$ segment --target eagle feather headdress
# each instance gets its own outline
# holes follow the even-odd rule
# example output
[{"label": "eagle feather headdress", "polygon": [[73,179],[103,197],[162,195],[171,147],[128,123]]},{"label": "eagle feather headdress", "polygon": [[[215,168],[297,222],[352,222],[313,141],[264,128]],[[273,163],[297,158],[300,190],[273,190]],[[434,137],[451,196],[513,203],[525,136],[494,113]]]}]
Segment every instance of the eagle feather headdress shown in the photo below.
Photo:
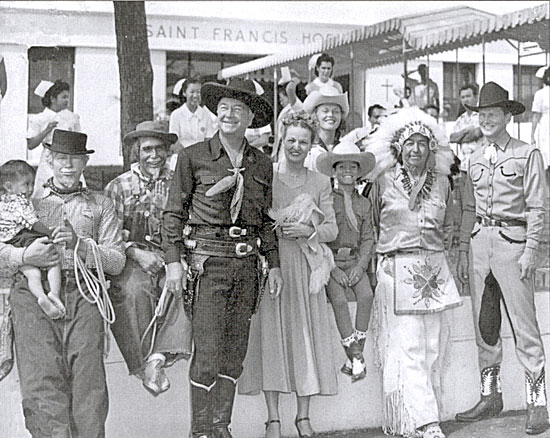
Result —
[{"label": "eagle feather headdress", "polygon": [[410,107],[401,109],[383,119],[378,129],[367,141],[365,150],[374,154],[376,158],[376,166],[366,177],[372,181],[389,169],[395,166],[401,153],[403,144],[412,134],[419,133],[429,138],[429,146],[434,156],[434,172],[443,175],[448,175],[454,160],[454,155],[449,146],[446,134],[434,118],[417,107]]}]

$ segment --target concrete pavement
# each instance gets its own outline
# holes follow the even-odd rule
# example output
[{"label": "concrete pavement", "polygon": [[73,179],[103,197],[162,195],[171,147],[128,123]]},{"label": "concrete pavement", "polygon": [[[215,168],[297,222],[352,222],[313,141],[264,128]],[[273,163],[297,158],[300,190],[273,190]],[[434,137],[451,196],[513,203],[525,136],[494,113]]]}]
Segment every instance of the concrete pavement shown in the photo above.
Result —
[{"label": "concrete pavement", "polygon": [[[529,436],[525,434],[525,425],[526,411],[511,411],[502,414],[495,418],[469,424],[450,421],[442,423],[442,429],[448,438],[525,438]],[[387,438],[380,429],[364,429],[344,432],[337,432],[318,434],[317,438]],[[550,429],[544,433],[536,436],[539,438],[550,438]]]}]

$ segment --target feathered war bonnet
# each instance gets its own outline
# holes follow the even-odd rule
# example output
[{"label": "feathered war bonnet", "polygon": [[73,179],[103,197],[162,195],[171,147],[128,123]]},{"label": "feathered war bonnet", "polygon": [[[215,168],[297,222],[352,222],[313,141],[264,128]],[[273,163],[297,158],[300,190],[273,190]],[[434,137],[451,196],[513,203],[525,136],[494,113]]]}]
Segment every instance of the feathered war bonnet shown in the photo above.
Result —
[{"label": "feathered war bonnet", "polygon": [[401,109],[383,119],[377,131],[371,135],[367,142],[365,150],[374,154],[376,158],[376,166],[366,177],[372,181],[389,169],[395,166],[400,159],[402,148],[406,140],[416,133],[423,135],[428,138],[431,153],[428,159],[428,166],[437,174],[446,175],[450,174],[451,166],[454,161],[454,155],[449,146],[447,137],[443,129],[439,127],[435,119],[417,107],[410,107]]}]

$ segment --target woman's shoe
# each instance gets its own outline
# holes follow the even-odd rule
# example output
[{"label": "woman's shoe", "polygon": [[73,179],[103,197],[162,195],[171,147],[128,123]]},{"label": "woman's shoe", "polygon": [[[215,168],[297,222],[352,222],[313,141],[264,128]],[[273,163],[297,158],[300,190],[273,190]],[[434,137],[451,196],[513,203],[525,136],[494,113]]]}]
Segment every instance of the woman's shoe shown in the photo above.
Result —
[{"label": "woman's shoe", "polygon": [[310,421],[309,417],[305,417],[303,418],[299,418],[301,419],[296,418],[294,423],[297,430],[298,434],[300,438],[311,438],[315,437],[315,432],[312,433],[314,434],[308,435],[302,434],[298,426],[298,423],[304,421]]},{"label": "woman's shoe", "polygon": [[273,424],[278,424],[279,426],[278,436],[280,437],[281,436],[280,431],[280,420],[276,419],[277,420],[267,420],[269,421],[265,422],[266,432],[266,438],[268,438],[268,431],[269,427]]}]

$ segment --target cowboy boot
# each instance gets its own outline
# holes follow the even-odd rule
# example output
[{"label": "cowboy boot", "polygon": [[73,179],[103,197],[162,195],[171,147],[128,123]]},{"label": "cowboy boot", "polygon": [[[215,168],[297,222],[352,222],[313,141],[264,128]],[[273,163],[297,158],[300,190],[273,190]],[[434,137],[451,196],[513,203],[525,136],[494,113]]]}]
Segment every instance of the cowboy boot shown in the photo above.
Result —
[{"label": "cowboy boot", "polygon": [[218,380],[212,394],[214,407],[213,408],[213,438],[233,438],[228,428],[231,422],[231,418],[236,386],[236,379],[223,375],[218,375]]},{"label": "cowboy boot", "polygon": [[484,369],[481,371],[481,399],[474,407],[466,411],[456,415],[456,420],[460,422],[475,422],[480,420],[498,415],[503,410],[503,405],[500,381],[500,365],[495,365]]},{"label": "cowboy boot", "polygon": [[542,433],[547,430],[550,426],[547,409],[545,375],[544,368],[541,374],[535,382],[527,372],[526,375],[527,411],[526,433],[530,435],[536,435]]},{"label": "cowboy boot", "polygon": [[[191,412],[191,438],[212,438],[212,397],[209,392],[212,387],[208,388],[204,385],[198,384],[190,380]],[[218,385],[215,383],[214,387]]]},{"label": "cowboy boot", "polygon": [[352,376],[353,372],[352,371],[352,364],[353,356],[351,347],[355,342],[355,337],[353,333],[346,338],[342,339],[341,340],[342,345],[348,358],[345,364],[341,368],[341,372],[347,375]]},{"label": "cowboy boot", "polygon": [[353,354],[354,358],[352,361],[352,382],[360,380],[366,377],[366,367],[365,360],[363,354],[364,346],[367,335],[367,331],[363,332],[356,329],[354,331],[355,342],[355,346],[352,346]]}]

